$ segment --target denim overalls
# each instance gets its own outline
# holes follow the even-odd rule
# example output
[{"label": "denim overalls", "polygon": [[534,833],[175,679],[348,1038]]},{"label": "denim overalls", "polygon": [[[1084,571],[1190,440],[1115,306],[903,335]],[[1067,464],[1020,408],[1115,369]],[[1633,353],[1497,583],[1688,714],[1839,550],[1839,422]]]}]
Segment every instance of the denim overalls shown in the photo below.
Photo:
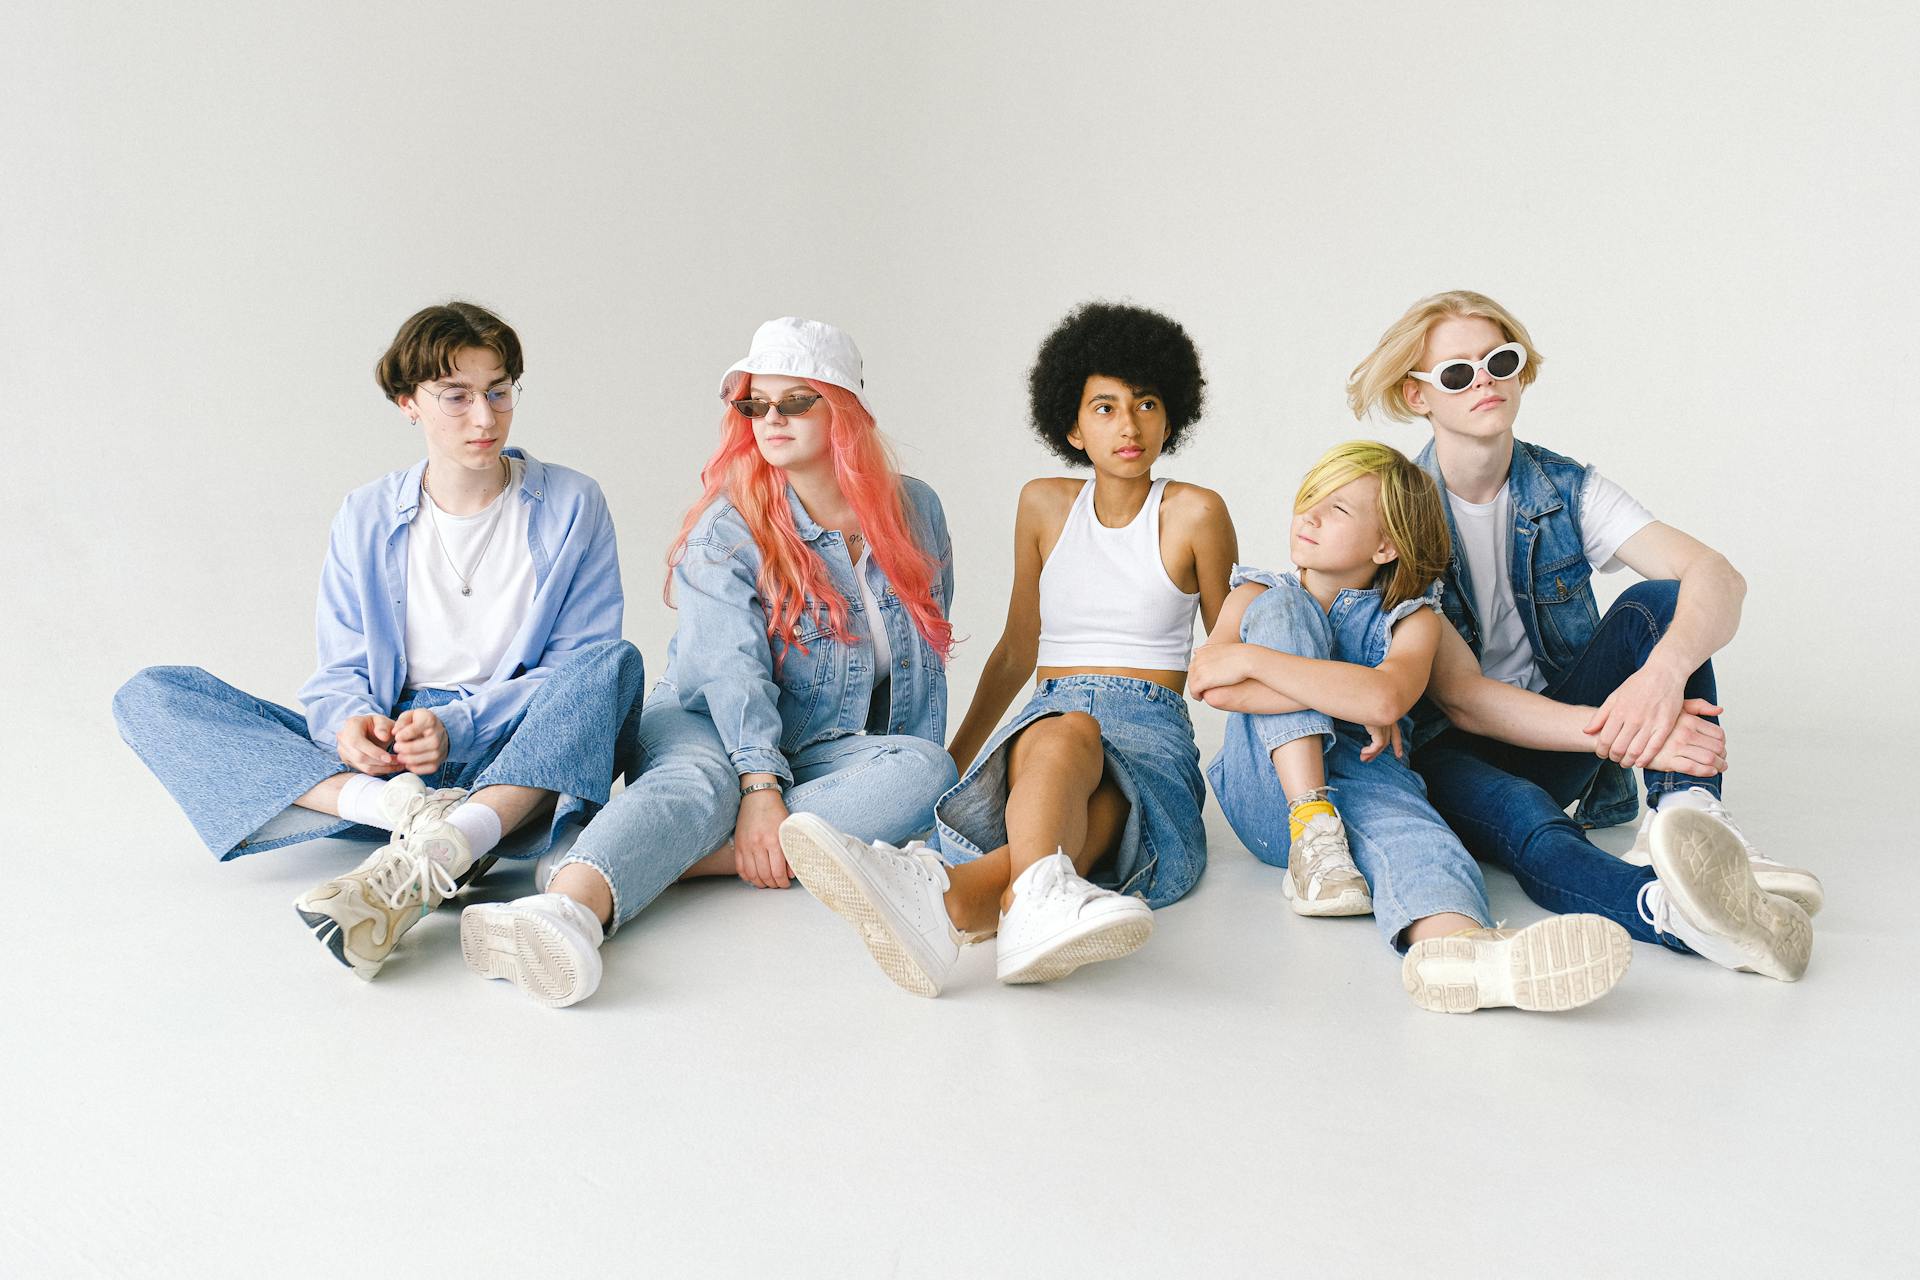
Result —
[{"label": "denim overalls", "polygon": [[[1257,859],[1285,867],[1290,845],[1288,803],[1270,758],[1273,748],[1310,734],[1324,736],[1326,780],[1347,830],[1350,851],[1373,894],[1375,922],[1387,941],[1401,950],[1400,935],[1414,920],[1454,912],[1485,924],[1491,921],[1482,875],[1474,859],[1429,803],[1421,779],[1390,751],[1367,763],[1359,757],[1369,740],[1365,728],[1311,710],[1274,715],[1230,714],[1222,749],[1208,766],[1208,778],[1233,830]],[[1242,641],[1299,656],[1376,667],[1388,656],[1394,624],[1420,608],[1440,608],[1438,585],[1426,595],[1384,610],[1379,589],[1343,590],[1326,611],[1296,577],[1235,566],[1230,585],[1257,582],[1270,588],[1250,603],[1239,628]]]}]

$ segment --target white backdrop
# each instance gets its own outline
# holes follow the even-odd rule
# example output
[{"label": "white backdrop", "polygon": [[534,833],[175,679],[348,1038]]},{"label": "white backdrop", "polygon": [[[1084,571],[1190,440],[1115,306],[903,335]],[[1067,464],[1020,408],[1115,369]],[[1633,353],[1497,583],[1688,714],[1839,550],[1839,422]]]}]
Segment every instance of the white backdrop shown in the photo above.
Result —
[{"label": "white backdrop", "polygon": [[[285,1239],[381,1238],[503,1266],[496,1249],[595,1223],[599,1266],[628,1266],[634,1242],[754,1241],[761,1271],[796,1268],[782,1241],[797,1234],[833,1274],[937,1274],[924,1187],[954,1222],[1012,1213],[979,1269],[1063,1275],[1088,1268],[1086,1225],[1122,1216],[1098,1169],[1158,1169],[1138,1235],[1101,1237],[1105,1274],[1172,1265],[1184,1221],[1223,1273],[1268,1251],[1276,1202],[1331,1222],[1396,1186],[1398,1216],[1286,1239],[1312,1273],[1380,1272],[1448,1243],[1453,1275],[1496,1246],[1517,1269],[1566,1271],[1565,1240],[1612,1241],[1647,1264],[1708,1274],[1741,1251],[1869,1270],[1911,1180],[1911,1001],[1910,837],[1899,801],[1913,707],[1914,385],[1919,18],[1911,4],[1089,3],[469,3],[7,5],[0,18],[0,414],[9,473],[0,513],[6,830],[17,873],[0,1088],[29,1105],[1,1246],[86,1269],[256,1274]],[[857,336],[882,424],[945,502],[957,549],[955,716],[1002,624],[1018,485],[1059,469],[1025,427],[1024,377],[1036,343],[1071,305],[1129,298],[1179,317],[1202,347],[1211,409],[1167,473],[1223,492],[1250,562],[1275,564],[1296,477],[1328,443],[1365,432],[1417,450],[1425,427],[1352,422],[1343,378],[1411,300],[1455,286],[1491,293],[1526,321],[1548,361],[1520,416],[1520,433],[1601,466],[1661,516],[1727,552],[1752,584],[1741,634],[1719,661],[1740,812],[1829,879],[1815,971],[1795,990],[1637,947],[1634,986],[1583,1018],[1446,1020],[1408,1011],[1370,930],[1302,929],[1216,821],[1214,872],[1133,969],[1020,1001],[975,975],[933,1008],[901,997],[799,896],[681,891],[608,950],[608,990],[568,1018],[463,976],[445,912],[419,926],[417,951],[368,989],[320,963],[284,903],[358,854],[319,846],[217,868],[111,726],[111,691],[142,664],[188,662],[287,703],[311,668],[313,596],[329,520],[346,490],[418,457],[418,438],[373,387],[371,366],[400,321],[426,302],[471,297],[516,325],[530,358],[513,440],[600,479],[619,525],[631,637],[658,672],[674,617],[659,601],[664,555],[715,435],[717,377],[767,316],[811,314]],[[510,1080],[549,1126],[545,1174],[422,1132]],[[886,1225],[871,1239],[738,1179],[743,1150],[802,1188],[822,1170]],[[620,1156],[604,1180],[564,1141],[579,1116]],[[955,1174],[956,1139],[990,1109],[1008,1123]],[[453,1187],[521,1200],[527,1215],[419,1195]],[[1319,1070],[1366,1108],[1312,1111]],[[1408,1180],[1404,1147],[1442,1154],[1440,1177]],[[1499,914],[1533,911],[1506,877],[1488,877]],[[343,1099],[374,1136],[329,1143]],[[524,1106],[479,1120],[489,1142],[522,1128]]]},{"label": "white backdrop", "polygon": [[1790,6],[1528,5],[987,5],[940,13],[909,5],[562,6],[464,4],[260,12],[250,6],[82,7],[12,19],[4,60],[0,347],[9,358],[6,648],[15,666],[48,674],[15,687],[36,733],[7,740],[31,767],[55,742],[99,766],[110,690],[142,663],[192,661],[262,695],[288,701],[310,667],[312,596],[328,520],[346,489],[418,456],[418,440],[372,385],[371,364],[401,319],[425,302],[470,296],[516,324],[529,356],[515,442],[599,477],[619,523],[631,637],[657,670],[673,620],[659,599],[663,555],[714,437],[716,377],[768,315],[831,318],[861,342],[883,427],[946,501],[958,556],[956,702],[961,704],[1004,616],[1013,497],[1024,478],[1058,469],[1024,426],[1024,374],[1039,337],[1086,297],[1129,298],[1176,315],[1202,346],[1211,406],[1188,448],[1161,468],[1224,493],[1251,562],[1275,562],[1290,488],[1325,444],[1366,432],[1416,450],[1424,427],[1351,421],[1343,377],[1409,301],[1448,286],[1488,291],[1527,321],[1548,361],[1521,414],[1520,433],[1601,466],[1667,519],[1726,551],[1752,583],[1744,630],[1721,664],[1732,729],[1785,733],[1915,701],[1911,665],[1883,662],[1909,606],[1888,589],[1916,538],[1911,508],[1915,162],[1914,15],[1905,5],[1843,5],[1818,22]]}]

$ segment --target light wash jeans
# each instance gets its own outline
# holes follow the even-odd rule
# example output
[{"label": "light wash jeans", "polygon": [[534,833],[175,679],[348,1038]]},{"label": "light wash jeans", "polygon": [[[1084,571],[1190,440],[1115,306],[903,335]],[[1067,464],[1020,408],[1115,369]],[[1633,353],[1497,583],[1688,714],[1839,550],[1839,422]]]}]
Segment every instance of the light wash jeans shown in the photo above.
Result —
[{"label": "light wash jeans", "polygon": [[[1359,758],[1369,739],[1364,729],[1311,711],[1271,715],[1231,714],[1223,746],[1208,768],[1208,778],[1234,832],[1259,860],[1284,868],[1290,849],[1289,803],[1269,757],[1276,746],[1307,736],[1324,736],[1326,781],[1345,825],[1353,858],[1373,894],[1375,922],[1389,944],[1404,951],[1401,933],[1415,920],[1441,913],[1458,913],[1485,925],[1491,920],[1482,874],[1476,861],[1428,801],[1422,779],[1389,752],[1368,763]],[[1256,597],[1244,616],[1240,633],[1242,641],[1309,658],[1342,658],[1329,619],[1303,587],[1285,582]]]},{"label": "light wash jeans", "polygon": [[[739,776],[709,716],[682,708],[676,689],[663,683],[647,699],[639,726],[640,765],[626,787],[591,821],[556,868],[580,862],[594,867],[610,884],[614,901],[611,930],[633,918],[688,869],[731,839],[739,810]],[[814,743],[786,757],[795,781],[784,797],[790,812],[809,812],[863,841],[880,840],[900,844],[929,831],[934,803],[958,776],[943,746],[914,736],[852,734]]]},{"label": "light wash jeans", "polygon": [[[328,776],[350,771],[334,752],[311,741],[302,713],[252,697],[194,666],[144,668],[116,692],[113,711],[122,736],[182,808],[207,846],[222,861],[328,835],[385,841],[387,832],[291,804]],[[551,824],[530,824],[508,835],[494,853],[523,859],[541,854],[568,825],[584,823],[607,801],[613,778],[635,764],[644,673],[641,654],[626,640],[608,640],[583,647],[545,677],[509,730],[473,762],[450,761],[424,779],[429,788],[508,784],[554,791],[558,797]],[[450,703],[461,695],[454,691],[420,690],[406,695],[389,713]]]}]

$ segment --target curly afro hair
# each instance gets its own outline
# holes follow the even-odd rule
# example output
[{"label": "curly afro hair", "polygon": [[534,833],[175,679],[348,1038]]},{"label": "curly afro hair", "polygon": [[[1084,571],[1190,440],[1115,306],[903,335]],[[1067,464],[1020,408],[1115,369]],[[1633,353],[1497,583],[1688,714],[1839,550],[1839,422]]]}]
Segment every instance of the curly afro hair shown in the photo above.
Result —
[{"label": "curly afro hair", "polygon": [[1093,376],[1113,377],[1136,389],[1154,391],[1163,401],[1169,430],[1162,452],[1173,453],[1203,410],[1205,381],[1195,345],[1180,324],[1157,311],[1124,304],[1090,301],[1072,312],[1044,339],[1028,379],[1032,428],[1054,453],[1071,464],[1084,465],[1087,457],[1066,439],[1076,423],[1086,380]]}]

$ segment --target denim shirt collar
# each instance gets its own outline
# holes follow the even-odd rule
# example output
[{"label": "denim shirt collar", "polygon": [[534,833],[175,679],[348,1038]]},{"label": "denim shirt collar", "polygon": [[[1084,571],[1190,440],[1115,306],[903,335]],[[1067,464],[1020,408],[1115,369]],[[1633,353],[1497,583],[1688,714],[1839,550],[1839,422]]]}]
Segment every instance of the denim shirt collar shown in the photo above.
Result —
[{"label": "denim shirt collar", "polygon": [[790,482],[786,487],[786,495],[797,530],[802,539],[810,543],[815,541],[828,532],[814,520],[806,510]]},{"label": "denim shirt collar", "polygon": [[[390,535],[411,523],[418,513],[424,473],[428,460],[423,458],[401,475],[391,496],[394,517],[389,531]],[[524,464],[520,492],[526,500],[545,503],[546,467],[520,447],[510,446],[502,451],[502,456],[521,460]]]}]

